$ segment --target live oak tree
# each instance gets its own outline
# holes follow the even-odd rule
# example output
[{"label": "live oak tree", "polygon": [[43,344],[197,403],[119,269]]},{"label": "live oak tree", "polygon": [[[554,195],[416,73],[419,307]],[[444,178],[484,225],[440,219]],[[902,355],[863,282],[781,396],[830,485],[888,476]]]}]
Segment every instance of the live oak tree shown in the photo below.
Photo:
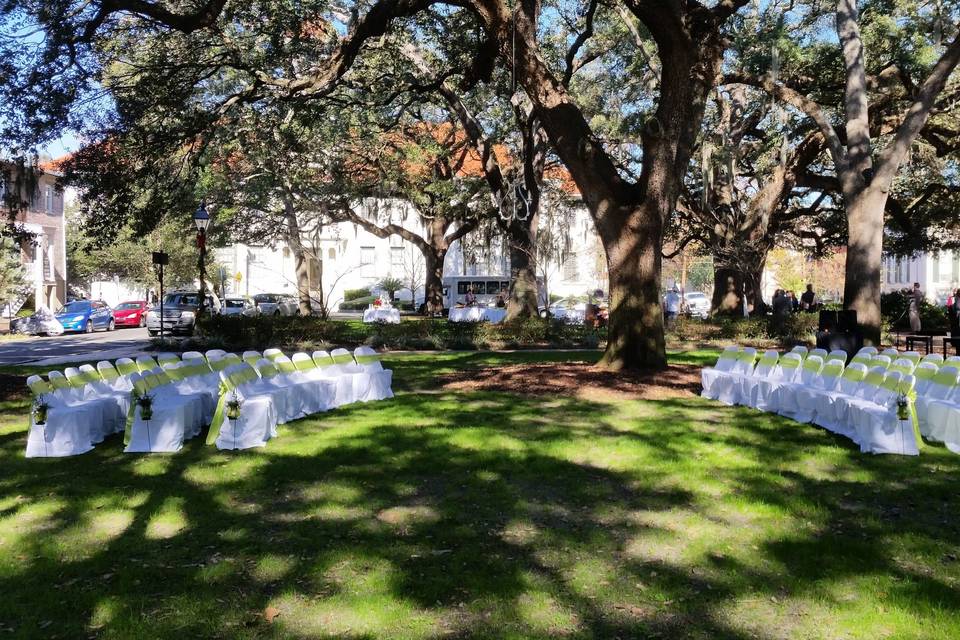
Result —
[{"label": "live oak tree", "polygon": [[[880,342],[880,283],[884,230],[884,216],[896,177],[911,148],[933,116],[949,108],[957,94],[957,86],[949,81],[960,60],[960,32],[957,14],[943,13],[939,3],[934,8],[914,2],[879,2],[862,4],[875,10],[862,15],[855,0],[837,0],[834,13],[839,60],[829,58],[822,43],[814,42],[819,64],[813,74],[802,75],[800,65],[786,66],[781,82],[768,73],[762,75],[745,70],[726,74],[723,81],[756,86],[808,116],[819,128],[831,157],[839,194],[845,210],[848,228],[844,296],[845,307],[858,312],[858,320],[868,342]],[[839,93],[819,83],[833,80],[834,61],[839,67]],[[931,127],[926,136],[950,144]],[[874,57],[866,55],[871,43],[876,45]],[[870,120],[882,111],[887,118]],[[812,5],[811,12],[816,15],[820,6]],[[938,32],[947,39],[929,36]]]},{"label": "live oak tree", "polygon": [[[611,309],[608,346],[601,364],[613,368],[663,367],[666,363],[659,285],[661,250],[665,225],[677,201],[708,96],[716,84],[726,44],[723,34],[727,20],[748,0],[722,0],[711,6],[690,0],[624,0],[623,7],[655,41],[659,85],[639,140],[642,150],[639,174],[633,178],[619,168],[614,154],[596,134],[576,98],[562,82],[563,69],[549,66],[541,20],[544,6],[534,0],[467,0],[453,8],[432,0],[378,0],[361,15],[360,6],[341,19],[346,28],[337,29],[324,13],[325,6],[308,3],[280,9],[269,3],[233,3],[221,0],[178,7],[135,0],[60,3],[51,9],[38,2],[20,1],[10,5],[40,18],[49,32],[45,56],[9,85],[34,97],[40,85],[54,89],[57,99],[26,101],[20,96],[17,104],[40,133],[55,126],[90,80],[100,70],[93,55],[106,34],[136,34],[137,41],[151,46],[158,61],[134,79],[131,86],[146,83],[138,100],[127,104],[137,118],[152,113],[158,115],[171,105],[189,103],[194,84],[215,81],[226,68],[244,75],[244,81],[226,86],[218,98],[195,103],[175,115],[187,127],[202,133],[235,107],[264,100],[301,101],[322,97],[332,91],[362,53],[365,44],[388,33],[401,19],[439,6],[449,13],[468,12],[478,28],[477,56],[466,75],[484,79],[497,64],[511,69],[555,151],[569,171],[591,213],[607,255]],[[576,62],[588,36],[566,57]],[[598,4],[591,12],[606,15],[609,9]],[[311,64],[290,64],[290,59],[309,59]]]}]

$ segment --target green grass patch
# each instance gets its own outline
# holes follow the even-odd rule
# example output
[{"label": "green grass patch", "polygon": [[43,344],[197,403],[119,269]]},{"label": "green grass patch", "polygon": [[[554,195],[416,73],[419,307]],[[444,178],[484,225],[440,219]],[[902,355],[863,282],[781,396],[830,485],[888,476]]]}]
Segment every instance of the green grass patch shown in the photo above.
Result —
[{"label": "green grass patch", "polygon": [[[960,562],[957,558],[960,457],[930,446],[917,458],[868,456],[822,430],[746,409],[724,407],[699,398],[606,402],[493,393],[452,393],[435,388],[435,375],[447,371],[526,362],[595,360],[598,352],[388,355],[399,394],[390,401],[351,406],[281,427],[281,435],[259,451],[219,452],[196,439],[175,455],[124,455],[117,437],[79,458],[40,460],[23,459],[25,401],[9,400],[0,409],[0,636],[14,638],[730,638],[960,638]],[[715,359],[715,351],[674,354],[693,364]]]}]

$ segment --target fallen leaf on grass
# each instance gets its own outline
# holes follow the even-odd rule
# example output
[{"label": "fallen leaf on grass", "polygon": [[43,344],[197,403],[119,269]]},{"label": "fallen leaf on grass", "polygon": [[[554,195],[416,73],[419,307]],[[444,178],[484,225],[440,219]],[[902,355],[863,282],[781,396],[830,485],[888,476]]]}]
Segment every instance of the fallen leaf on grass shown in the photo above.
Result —
[{"label": "fallen leaf on grass", "polygon": [[264,611],[264,617],[268,623],[272,623],[276,617],[280,616],[280,611],[276,607],[268,606]]}]

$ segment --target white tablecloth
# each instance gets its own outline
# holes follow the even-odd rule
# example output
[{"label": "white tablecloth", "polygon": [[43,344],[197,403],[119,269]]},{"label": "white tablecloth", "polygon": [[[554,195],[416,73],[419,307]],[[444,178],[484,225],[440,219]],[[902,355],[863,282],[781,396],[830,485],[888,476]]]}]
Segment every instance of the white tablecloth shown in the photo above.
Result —
[{"label": "white tablecloth", "polygon": [[386,308],[376,309],[367,308],[363,314],[363,323],[374,323],[379,322],[393,324],[400,324],[400,314],[398,309],[394,308]]},{"label": "white tablecloth", "polygon": [[506,308],[477,307],[464,307],[462,308],[454,308],[449,310],[448,320],[452,322],[475,322],[486,321],[495,324],[502,322],[506,315]]}]

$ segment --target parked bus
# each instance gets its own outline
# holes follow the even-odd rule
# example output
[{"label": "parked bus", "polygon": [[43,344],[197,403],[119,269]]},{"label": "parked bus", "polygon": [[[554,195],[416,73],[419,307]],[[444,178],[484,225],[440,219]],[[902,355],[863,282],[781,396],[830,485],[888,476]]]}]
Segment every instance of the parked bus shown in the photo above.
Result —
[{"label": "parked bus", "polygon": [[[505,299],[508,295],[511,282],[509,276],[473,275],[475,276],[447,276],[442,279],[444,306],[449,309],[466,303],[466,294],[472,288],[478,306],[495,306],[498,295],[502,293]],[[542,306],[544,297],[543,293],[544,289],[542,281],[538,277],[538,299]]]}]

